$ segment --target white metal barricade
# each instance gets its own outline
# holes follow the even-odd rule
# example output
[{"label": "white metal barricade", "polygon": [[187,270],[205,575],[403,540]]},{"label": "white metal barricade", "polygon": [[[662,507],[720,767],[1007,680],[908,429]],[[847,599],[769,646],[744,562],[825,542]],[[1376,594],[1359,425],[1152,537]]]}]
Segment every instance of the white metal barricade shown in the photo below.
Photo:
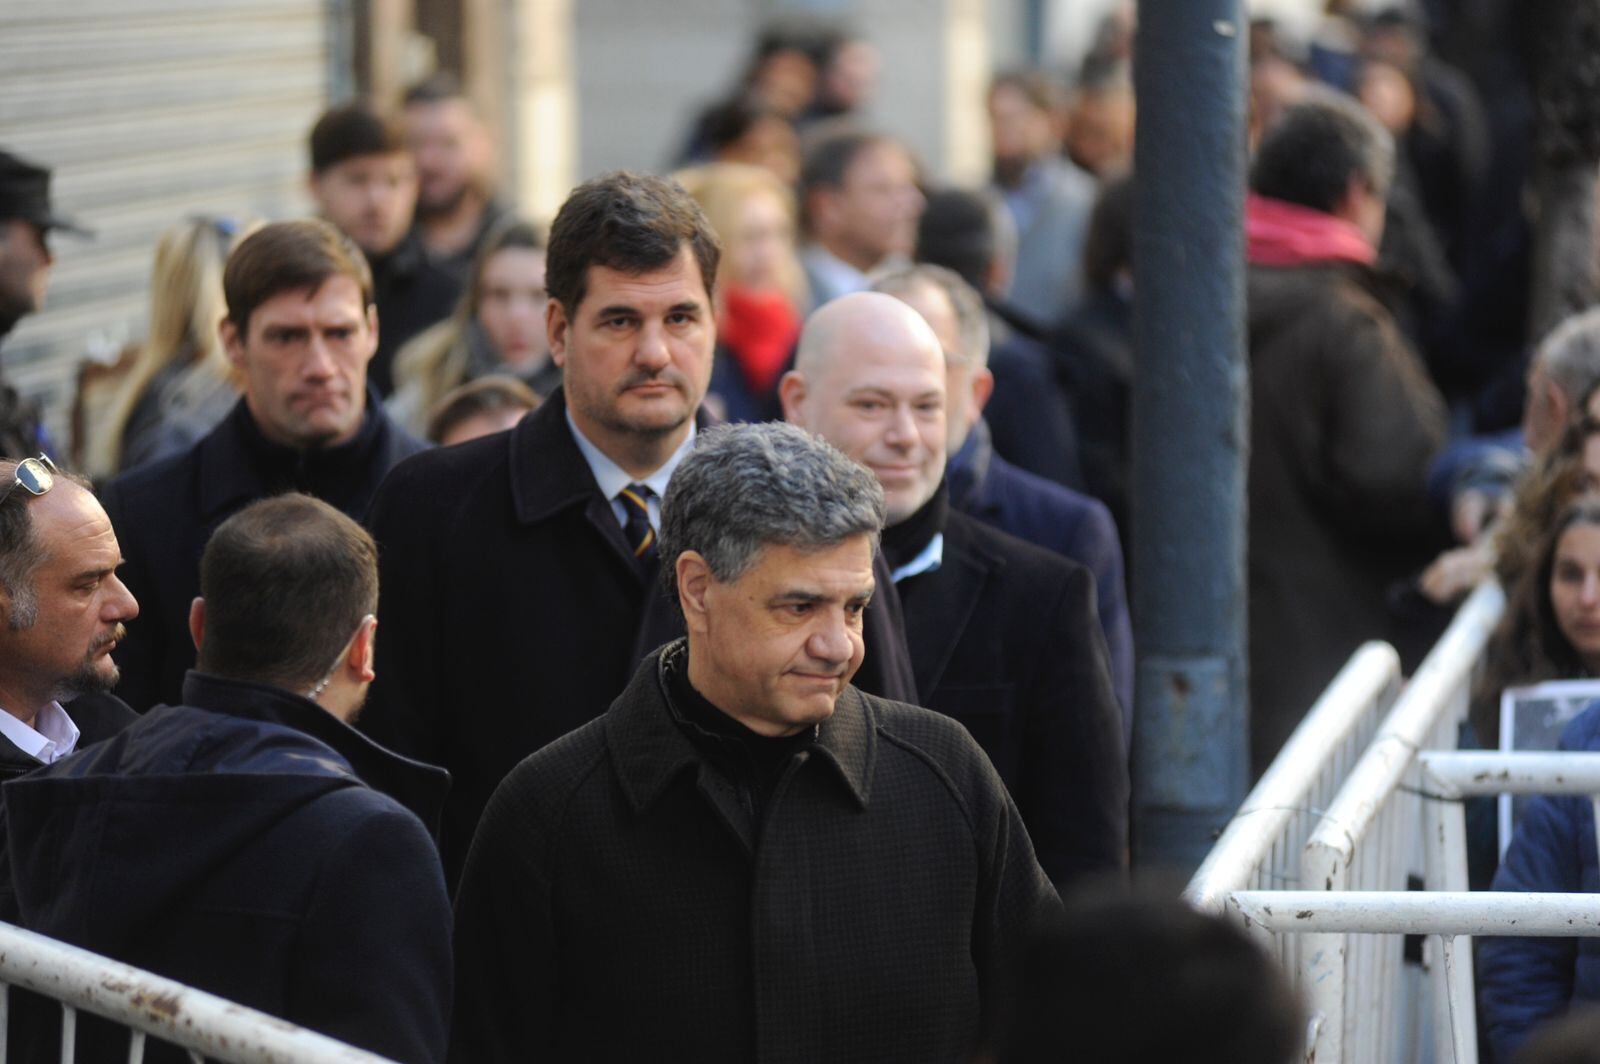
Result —
[{"label": "white metal barricade", "polygon": [[389,1064],[384,1058],[176,982],[8,924],[0,923],[0,1064],[4,1064],[10,1012],[10,986],[22,987],[62,1003],[62,1062],[74,1061],[77,1013],[95,1014],[130,1029],[129,1064],[142,1062],[147,1034],[188,1050],[193,1061],[207,1059],[233,1064]]},{"label": "white metal barricade", "polygon": [[[1426,871],[1420,836],[1421,816],[1416,755],[1420,749],[1454,749],[1459,725],[1465,719],[1473,676],[1488,639],[1504,608],[1504,595],[1493,581],[1479,587],[1468,599],[1408,685],[1313,832],[1302,855],[1301,883],[1315,891],[1403,891]],[[1407,993],[1402,984],[1403,940],[1399,935],[1350,937],[1338,931],[1318,929],[1307,934],[1301,943],[1300,978],[1311,1008],[1311,1041],[1307,1058],[1325,1062],[1400,1061],[1417,1057],[1421,1025],[1420,995]],[[1402,1009],[1402,1001],[1419,1003]]]},{"label": "white metal barricade", "polygon": [[[1371,642],[1358,649],[1308,713],[1236,813],[1186,889],[1185,898],[1199,910],[1223,913],[1229,892],[1246,889],[1292,889],[1300,886],[1300,854],[1320,815],[1366,747],[1401,689],[1398,653],[1386,643]],[[1274,936],[1273,942],[1287,971],[1297,970],[1299,936]]]},{"label": "white metal barricade", "polygon": [[[1423,825],[1428,891],[1463,892],[1468,883],[1467,849],[1464,798],[1505,794],[1541,794],[1591,797],[1600,812],[1600,753],[1547,752],[1425,751],[1417,757],[1423,798]],[[1433,998],[1440,1064],[1477,1064],[1476,1021],[1470,938],[1459,939],[1445,934],[1440,941],[1443,963],[1432,965]]]}]

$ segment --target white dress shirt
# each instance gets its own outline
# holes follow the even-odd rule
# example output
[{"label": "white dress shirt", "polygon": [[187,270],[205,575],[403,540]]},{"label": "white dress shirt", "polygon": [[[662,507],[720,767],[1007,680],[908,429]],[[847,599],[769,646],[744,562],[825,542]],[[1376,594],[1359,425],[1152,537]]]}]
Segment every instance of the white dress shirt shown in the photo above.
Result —
[{"label": "white dress shirt", "polygon": [[60,703],[53,701],[38,712],[33,728],[6,711],[0,709],[0,733],[22,752],[44,764],[51,764],[73,752],[80,737],[80,731]]},{"label": "white dress shirt", "polygon": [[583,434],[575,422],[569,409],[565,412],[569,428],[601,491],[610,502],[620,527],[627,528],[627,506],[620,498],[621,492],[631,484],[638,483],[652,489],[647,501],[651,526],[659,536],[661,502],[672,474],[693,446],[695,438],[695,426],[691,419],[689,436],[663,465],[650,475],[637,481],[605,454]]}]

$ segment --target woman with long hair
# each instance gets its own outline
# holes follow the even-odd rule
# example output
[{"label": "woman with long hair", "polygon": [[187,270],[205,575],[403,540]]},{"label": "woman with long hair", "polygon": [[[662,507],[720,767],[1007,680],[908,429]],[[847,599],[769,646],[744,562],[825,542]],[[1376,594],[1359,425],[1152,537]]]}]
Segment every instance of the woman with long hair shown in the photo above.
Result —
[{"label": "woman with long hair", "polygon": [[561,383],[561,370],[551,359],[546,332],[545,243],[539,231],[528,222],[508,218],[489,234],[478,256],[466,290],[453,315],[416,336],[397,352],[394,371],[395,391],[386,404],[390,416],[419,436],[426,430],[429,413],[444,396],[462,384],[490,374],[510,375],[522,381],[543,399]]},{"label": "woman with long hair", "polygon": [[157,243],[151,275],[148,334],[124,369],[97,387],[89,383],[79,401],[83,411],[80,464],[93,475],[105,476],[184,451],[202,438],[234,407],[241,383],[219,337],[218,326],[226,312],[222,283],[223,266],[241,227],[231,219],[197,215],[163,232]]},{"label": "woman with long hair", "polygon": [[776,387],[798,339],[806,296],[804,275],[796,253],[796,210],[793,192],[765,168],[735,163],[715,163],[675,175],[684,188],[696,199],[724,245],[716,283],[718,346],[708,400],[719,415],[734,421],[762,420],[777,416]]}]

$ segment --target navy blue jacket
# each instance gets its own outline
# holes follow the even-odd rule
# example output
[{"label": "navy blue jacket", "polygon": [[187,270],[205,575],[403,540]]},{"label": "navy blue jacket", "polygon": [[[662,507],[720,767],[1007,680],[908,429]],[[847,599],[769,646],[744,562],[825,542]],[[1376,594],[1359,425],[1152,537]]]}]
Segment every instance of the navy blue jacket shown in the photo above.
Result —
[{"label": "navy blue jacket", "polygon": [[[424,821],[436,821],[449,777],[386,751],[304,698],[282,690],[191,673],[184,684],[185,705],[159,707],[99,745],[3,786],[9,913],[24,927],[189,984],[406,1063],[442,1060],[446,1049],[451,991],[451,916],[437,851]],[[80,1020],[80,1059],[121,1059],[126,1036],[97,1023]]]},{"label": "navy blue jacket", "polygon": [[100,498],[113,524],[126,563],[119,575],[140,604],[141,616],[131,625],[115,656],[123,675],[115,693],[137,711],[179,701],[185,672],[194,665],[195,653],[188,627],[189,606],[199,590],[199,560],[209,536],[224,520],[256,500],[288,491],[307,492],[360,521],[388,470],[402,459],[424,449],[426,445],[405,433],[385,415],[374,391],[368,390],[366,419],[356,437],[343,445],[302,452],[269,442],[257,428],[243,399],[209,435],[187,452],[134,469],[111,482]]},{"label": "navy blue jacket", "polygon": [[1014,466],[992,451],[985,420],[980,419],[950,463],[949,478],[952,506],[990,526],[1085,566],[1095,576],[1098,615],[1108,649],[1113,686],[1123,714],[1124,747],[1131,750],[1134,670],[1134,647],[1125,589],[1124,562],[1117,527],[1108,508],[1096,500]]},{"label": "navy blue jacket", "polygon": [[[1480,1004],[1496,1060],[1509,1061],[1538,1023],[1563,1013],[1570,1003],[1600,1001],[1600,939],[1483,937],[1477,940]],[[1593,808],[1588,797],[1541,796],[1531,799],[1494,880],[1494,890],[1600,893]],[[1560,750],[1600,752],[1600,702],[1593,703],[1569,724],[1562,735]]]}]

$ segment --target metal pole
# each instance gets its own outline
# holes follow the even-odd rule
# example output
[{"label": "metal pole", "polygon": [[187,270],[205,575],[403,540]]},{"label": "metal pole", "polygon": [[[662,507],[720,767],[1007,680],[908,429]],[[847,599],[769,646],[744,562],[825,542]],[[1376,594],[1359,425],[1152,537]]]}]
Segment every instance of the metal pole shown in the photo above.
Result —
[{"label": "metal pole", "polygon": [[1148,0],[1140,5],[1135,78],[1139,109],[1136,143],[1134,240],[1136,376],[1133,403],[1133,575],[1138,666],[1134,755],[1134,860],[1136,867],[1188,874],[1197,866],[1243,797],[1248,780],[1246,683],[1245,482],[1247,375],[1244,349],[1243,210],[1245,147],[1245,17],[1242,0]]}]

